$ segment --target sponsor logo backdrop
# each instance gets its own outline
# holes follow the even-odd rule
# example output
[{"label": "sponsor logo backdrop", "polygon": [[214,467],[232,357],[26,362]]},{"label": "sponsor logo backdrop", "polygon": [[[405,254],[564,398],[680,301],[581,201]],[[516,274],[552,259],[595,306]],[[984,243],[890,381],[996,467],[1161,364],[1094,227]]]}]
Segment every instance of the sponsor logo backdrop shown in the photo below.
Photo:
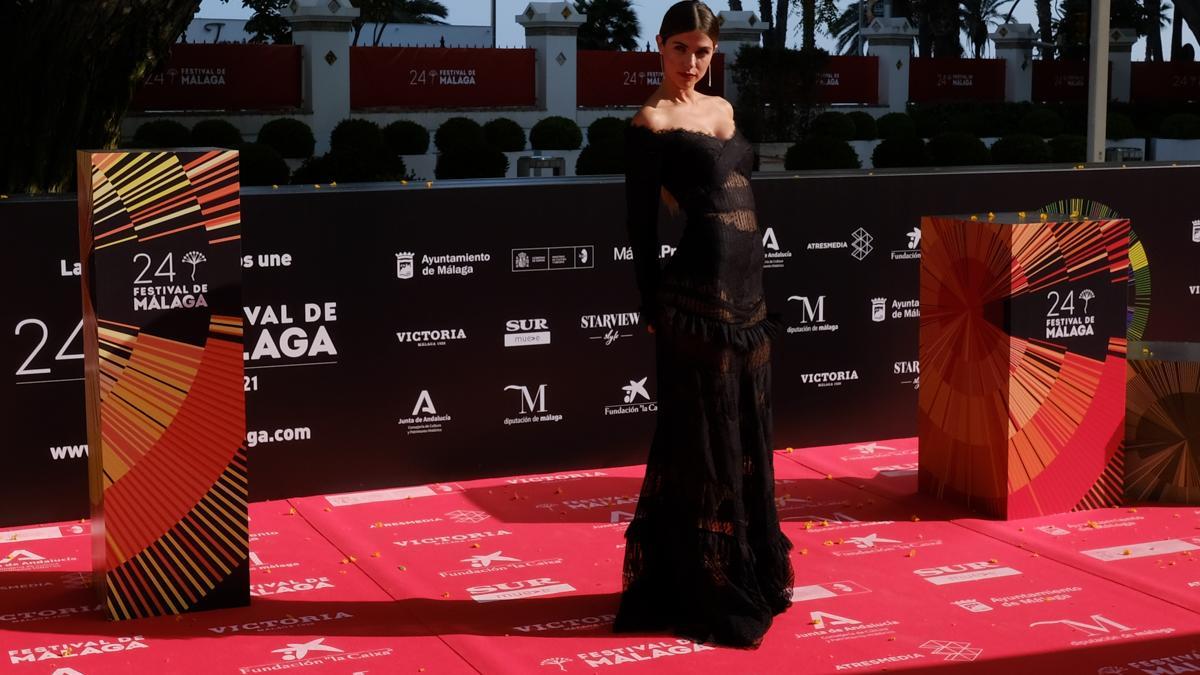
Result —
[{"label": "sponsor logo backdrop", "polygon": [[[244,191],[242,208],[247,430],[253,500],[499,475],[641,463],[652,435],[657,394],[651,337],[628,320],[638,304],[624,229],[621,181],[600,178],[594,182],[381,190]],[[776,446],[794,447],[911,436],[916,434],[919,226],[921,215],[1020,210],[1074,196],[1101,201],[1132,221],[1154,280],[1144,340],[1181,341],[1200,335],[1200,278],[1187,256],[1200,246],[1193,232],[1200,208],[1185,200],[1146,200],[1152,188],[1180,192],[1200,179],[1200,167],[1111,170],[755,179],[766,256],[768,301],[786,322],[774,353]],[[9,238],[0,267],[8,297],[0,308],[5,441],[0,450],[0,525],[83,517],[87,499],[75,201],[13,198],[0,204],[0,222]],[[665,256],[682,228],[663,211]]]}]

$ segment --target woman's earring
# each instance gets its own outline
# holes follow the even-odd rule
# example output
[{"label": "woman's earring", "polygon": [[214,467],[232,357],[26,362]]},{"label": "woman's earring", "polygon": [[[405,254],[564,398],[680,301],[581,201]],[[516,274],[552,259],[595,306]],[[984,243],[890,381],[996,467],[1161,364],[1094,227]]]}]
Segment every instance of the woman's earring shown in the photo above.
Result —
[{"label": "woman's earring", "polygon": [[712,68],[710,63],[710,66],[708,70],[708,85],[711,89],[712,85]]}]

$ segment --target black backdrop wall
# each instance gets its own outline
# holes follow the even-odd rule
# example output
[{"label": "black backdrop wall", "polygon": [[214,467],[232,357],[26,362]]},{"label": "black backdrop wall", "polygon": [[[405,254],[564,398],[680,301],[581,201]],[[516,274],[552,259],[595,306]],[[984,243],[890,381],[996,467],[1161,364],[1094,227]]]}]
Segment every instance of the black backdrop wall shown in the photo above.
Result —
[{"label": "black backdrop wall", "polygon": [[[521,472],[564,470],[641,462],[653,427],[652,337],[635,329],[637,302],[623,224],[623,188],[619,177],[397,187],[245,190],[243,200],[247,400],[253,500]],[[919,217],[926,214],[1027,210],[1070,196],[1102,201],[1132,220],[1149,258],[1153,305],[1143,340],[1177,341],[1200,334],[1200,272],[1194,264],[1200,241],[1200,207],[1188,194],[1200,183],[1200,167],[761,177],[754,180],[768,262],[766,281],[771,307],[784,313],[788,327],[775,353],[776,446],[804,446],[915,435],[918,315]],[[0,353],[9,374],[3,381],[0,524],[20,524],[86,516],[86,460],[74,199],[0,200],[4,300],[0,308]],[[679,222],[664,226],[664,241],[674,241]]]}]

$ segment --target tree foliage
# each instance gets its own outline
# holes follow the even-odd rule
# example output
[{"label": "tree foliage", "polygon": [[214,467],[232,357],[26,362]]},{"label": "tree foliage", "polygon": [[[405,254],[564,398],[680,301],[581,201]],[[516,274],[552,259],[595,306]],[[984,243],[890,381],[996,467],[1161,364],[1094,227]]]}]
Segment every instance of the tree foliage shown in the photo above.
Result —
[{"label": "tree foliage", "polygon": [[120,136],[120,123],[136,90],[159,63],[167,58],[170,47],[184,31],[199,6],[197,0],[113,0],[85,2],[74,0],[8,0],[0,3],[0,40],[7,48],[6,58],[0,60],[0,80],[5,83],[5,101],[0,110],[0,192],[53,192],[73,190],[76,148],[115,148]]},{"label": "tree foliage", "polygon": [[[580,49],[613,51],[620,50],[632,51],[637,49],[640,26],[630,0],[574,0],[575,10],[586,15],[584,24],[581,25],[578,33],[577,44]],[[653,30],[657,34],[657,26]]]}]

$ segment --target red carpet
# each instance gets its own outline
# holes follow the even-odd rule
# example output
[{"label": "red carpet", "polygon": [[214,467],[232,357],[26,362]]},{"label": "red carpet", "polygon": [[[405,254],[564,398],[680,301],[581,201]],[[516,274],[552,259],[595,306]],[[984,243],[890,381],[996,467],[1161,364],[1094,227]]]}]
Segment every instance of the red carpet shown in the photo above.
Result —
[{"label": "red carpet", "polygon": [[36,675],[104,675],[114,673],[498,673],[670,672],[773,673],[918,672],[954,666],[955,672],[1126,675],[1200,672],[1200,508],[1143,506],[1007,522],[981,520],[915,495],[915,439],[778,452],[776,465],[779,506],[785,530],[795,543],[796,603],[775,625],[757,652],[713,648],[662,635],[612,635],[611,624],[617,601],[624,525],[635,509],[641,466],[442,484],[255,504],[251,507],[253,604],[248,608],[119,623],[102,621],[89,584],[87,522],[0,531],[0,672]]}]

